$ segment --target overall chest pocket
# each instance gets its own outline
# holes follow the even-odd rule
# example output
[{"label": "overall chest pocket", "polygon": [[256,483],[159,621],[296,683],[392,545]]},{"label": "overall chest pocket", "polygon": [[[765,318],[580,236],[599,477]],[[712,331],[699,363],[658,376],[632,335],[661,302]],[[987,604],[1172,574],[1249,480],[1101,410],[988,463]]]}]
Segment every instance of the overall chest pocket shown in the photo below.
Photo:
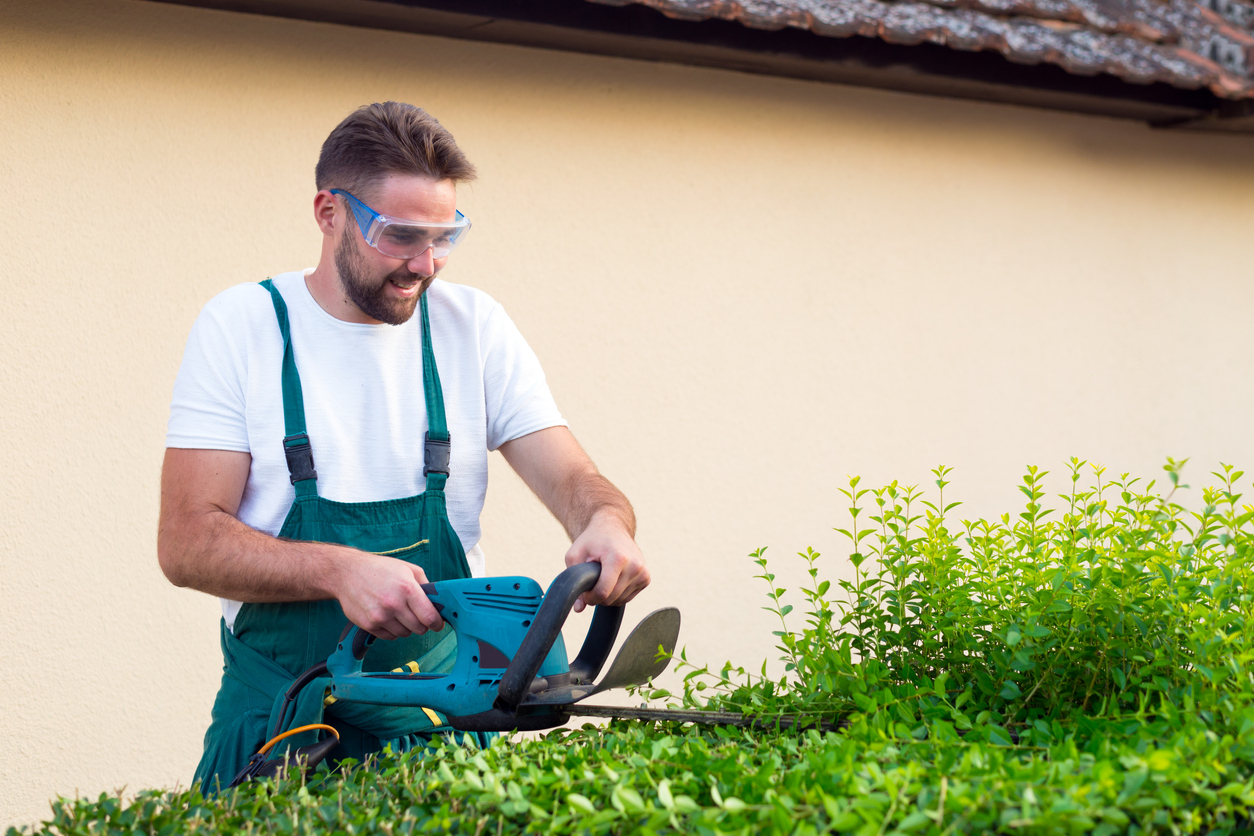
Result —
[{"label": "overall chest pocket", "polygon": [[430,543],[430,539],[422,539],[409,545],[382,551],[374,551],[370,553],[415,562],[408,559],[410,555],[423,553],[429,550]]}]

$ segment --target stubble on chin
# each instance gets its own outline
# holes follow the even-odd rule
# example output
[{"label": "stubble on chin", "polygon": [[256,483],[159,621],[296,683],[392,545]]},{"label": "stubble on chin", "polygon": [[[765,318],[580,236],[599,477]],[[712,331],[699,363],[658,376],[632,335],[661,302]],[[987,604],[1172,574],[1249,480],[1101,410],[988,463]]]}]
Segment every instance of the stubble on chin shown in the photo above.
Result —
[{"label": "stubble on chin", "polygon": [[365,277],[365,263],[352,236],[345,234],[336,250],[334,261],[344,293],[349,300],[366,315],[378,321],[393,325],[402,325],[413,316],[420,299],[434,281],[435,275],[420,279],[419,291],[410,300],[389,299],[386,288],[393,278],[411,282],[416,276],[403,268],[372,282]]}]

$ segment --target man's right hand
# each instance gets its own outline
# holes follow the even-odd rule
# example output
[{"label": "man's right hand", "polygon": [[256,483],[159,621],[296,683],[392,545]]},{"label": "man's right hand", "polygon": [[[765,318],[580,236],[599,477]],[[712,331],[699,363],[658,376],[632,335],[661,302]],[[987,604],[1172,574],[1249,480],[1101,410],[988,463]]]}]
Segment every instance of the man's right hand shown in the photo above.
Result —
[{"label": "man's right hand", "polygon": [[345,560],[337,586],[337,598],[348,619],[362,629],[385,641],[426,633],[428,629],[441,631],[445,623],[420,586],[428,581],[422,568],[394,558],[358,552]]}]

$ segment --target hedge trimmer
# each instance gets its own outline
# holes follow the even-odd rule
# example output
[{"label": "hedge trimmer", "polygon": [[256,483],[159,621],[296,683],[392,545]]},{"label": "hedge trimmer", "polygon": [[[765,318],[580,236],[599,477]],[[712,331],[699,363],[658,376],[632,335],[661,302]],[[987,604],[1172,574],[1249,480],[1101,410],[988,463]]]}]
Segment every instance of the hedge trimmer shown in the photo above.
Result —
[{"label": "hedge trimmer", "polygon": [[[283,768],[280,759],[265,760],[265,754],[280,738],[312,727],[335,731],[323,724],[280,733],[288,708],[303,687],[316,678],[330,675],[329,697],[350,702],[422,708],[442,725],[473,732],[542,730],[562,726],[575,716],[746,726],[761,725],[788,728],[802,724],[830,729],[833,724],[792,717],[766,719],[737,713],[661,708],[581,705],[584,700],[609,689],[643,686],[666,670],[677,641],[681,614],[673,606],[652,611],[632,630],[601,680],[593,684],[614,645],[623,617],[623,606],[597,606],[580,652],[571,663],[560,632],[577,598],[594,587],[600,575],[599,563],[584,563],[567,568],[544,593],[536,581],[520,576],[453,580],[424,584],[422,588],[444,620],[457,632],[457,657],[448,673],[420,672],[417,665],[388,672],[364,672],[363,661],[376,638],[355,625],[348,626],[329,659],[300,675],[289,689],[272,738],[233,784]],[[335,739],[328,739],[296,751],[310,769],[334,749]]]}]

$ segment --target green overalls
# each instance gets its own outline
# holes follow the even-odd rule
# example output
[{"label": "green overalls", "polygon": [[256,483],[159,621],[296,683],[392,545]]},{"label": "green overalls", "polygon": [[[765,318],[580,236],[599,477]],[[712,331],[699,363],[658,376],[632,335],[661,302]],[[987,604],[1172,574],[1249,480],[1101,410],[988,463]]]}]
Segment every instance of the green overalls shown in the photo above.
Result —
[{"label": "green overalls", "polygon": [[[286,304],[269,279],[261,284],[269,290],[283,339],[282,388],[286,437],[283,442],[296,497],[278,536],[282,539],[340,544],[420,565],[431,582],[471,576],[464,550],[447,517],[444,487],[448,478],[449,436],[440,382],[433,352],[426,295],[421,296],[422,378],[428,423],[425,450],[426,491],[416,496],[378,502],[341,503],[319,497],[310,442],[306,432],[302,390],[294,357]],[[337,600],[242,605],[232,631],[221,625],[224,672],[195,778],[208,794],[227,786],[268,738],[283,706],[285,692],[299,674],[328,657],[348,623]],[[354,704],[324,700],[327,678],[315,679],[302,690],[290,719],[280,730],[321,722],[335,726],[341,738],[330,759],[361,758],[389,746],[397,752],[425,746],[435,733],[452,731],[434,722],[425,709]],[[448,626],[444,630],[389,642],[376,642],[364,661],[366,670],[392,670],[400,667],[434,673],[450,669],[456,654],[456,636]],[[316,741],[318,733],[310,731],[284,740],[272,751],[272,757]],[[495,735],[477,735],[480,746]]]}]

